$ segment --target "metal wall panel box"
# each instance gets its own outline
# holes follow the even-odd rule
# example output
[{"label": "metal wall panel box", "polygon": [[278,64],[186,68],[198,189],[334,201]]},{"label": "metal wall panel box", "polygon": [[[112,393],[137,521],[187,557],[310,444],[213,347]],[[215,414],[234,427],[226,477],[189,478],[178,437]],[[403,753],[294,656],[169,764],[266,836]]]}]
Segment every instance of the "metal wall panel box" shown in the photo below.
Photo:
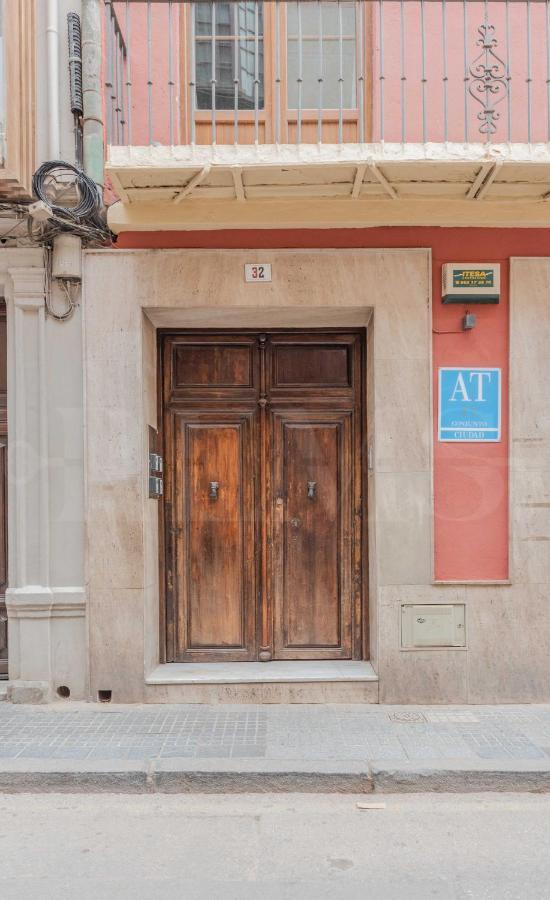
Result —
[{"label": "metal wall panel box", "polygon": [[455,303],[476,304],[498,304],[500,297],[500,264],[469,263],[445,263],[442,268],[442,298],[444,304]]},{"label": "metal wall panel box", "polygon": [[465,604],[401,604],[401,649],[421,649],[426,648],[465,647]]},{"label": "metal wall panel box", "polygon": [[159,452],[159,436],[157,431],[149,425],[148,431],[149,437],[149,499],[161,500],[164,492],[163,471],[163,459]]}]

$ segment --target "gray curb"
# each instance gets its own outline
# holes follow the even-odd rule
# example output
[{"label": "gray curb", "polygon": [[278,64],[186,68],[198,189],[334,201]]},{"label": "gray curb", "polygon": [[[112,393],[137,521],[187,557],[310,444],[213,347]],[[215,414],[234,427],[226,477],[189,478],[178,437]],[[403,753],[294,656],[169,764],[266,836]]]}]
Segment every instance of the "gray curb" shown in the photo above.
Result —
[{"label": "gray curb", "polygon": [[20,760],[0,761],[0,793],[242,793],[369,793],[374,789],[367,765],[351,762],[344,765],[317,763],[313,765],[302,762],[242,760],[204,760],[172,759],[143,761],[103,761],[41,760]]},{"label": "gray curb", "polygon": [[452,792],[462,793],[481,792],[550,792],[550,760],[540,760],[516,762],[470,761],[464,762],[434,760],[424,764],[414,763],[396,763],[380,761],[372,762],[369,767],[375,791],[381,793]]},{"label": "gray curb", "polygon": [[169,759],[142,761],[19,760],[0,760],[0,793],[121,793],[142,794],[165,793],[336,793],[361,794],[365,793],[468,792],[550,792],[550,762],[527,761],[520,764],[435,761],[423,764],[376,761],[369,764],[358,762],[335,763],[257,760],[205,760]]}]

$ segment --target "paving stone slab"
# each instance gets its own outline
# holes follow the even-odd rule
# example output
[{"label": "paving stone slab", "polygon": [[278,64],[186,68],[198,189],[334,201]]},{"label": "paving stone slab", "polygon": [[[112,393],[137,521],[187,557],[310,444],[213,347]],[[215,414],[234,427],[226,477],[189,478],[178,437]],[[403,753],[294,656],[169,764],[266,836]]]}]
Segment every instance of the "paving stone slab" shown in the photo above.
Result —
[{"label": "paving stone slab", "polygon": [[441,707],[349,705],[264,706],[260,705],[105,705],[66,702],[43,706],[0,704],[0,790],[80,790],[150,792],[300,790],[304,791],[433,790],[549,790],[550,752],[550,705]]}]

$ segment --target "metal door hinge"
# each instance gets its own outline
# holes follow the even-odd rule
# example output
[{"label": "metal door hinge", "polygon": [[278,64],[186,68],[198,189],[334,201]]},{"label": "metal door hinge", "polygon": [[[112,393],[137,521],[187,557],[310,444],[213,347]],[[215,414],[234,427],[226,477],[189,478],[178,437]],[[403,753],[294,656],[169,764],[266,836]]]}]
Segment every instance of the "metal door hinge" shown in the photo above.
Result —
[{"label": "metal door hinge", "polygon": [[151,475],[149,478],[149,497],[152,499],[160,499],[163,495],[163,479],[159,477]]},{"label": "metal door hinge", "polygon": [[163,459],[158,453],[152,452],[149,455],[149,467],[151,473],[163,473]]}]

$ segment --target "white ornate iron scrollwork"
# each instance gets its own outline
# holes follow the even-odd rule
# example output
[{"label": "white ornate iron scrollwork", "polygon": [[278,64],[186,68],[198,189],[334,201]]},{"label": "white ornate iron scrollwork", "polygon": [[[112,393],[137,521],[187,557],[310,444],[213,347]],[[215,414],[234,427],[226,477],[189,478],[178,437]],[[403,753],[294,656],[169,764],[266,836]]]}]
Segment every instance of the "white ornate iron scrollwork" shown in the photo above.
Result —
[{"label": "white ornate iron scrollwork", "polygon": [[482,47],[482,51],[469,68],[471,79],[469,86],[469,91],[472,97],[483,106],[477,117],[480,122],[479,132],[488,135],[494,134],[497,130],[500,113],[494,108],[508,96],[508,80],[506,63],[494,52],[498,42],[495,36],[495,26],[485,22],[478,29],[479,36],[476,45]]}]

